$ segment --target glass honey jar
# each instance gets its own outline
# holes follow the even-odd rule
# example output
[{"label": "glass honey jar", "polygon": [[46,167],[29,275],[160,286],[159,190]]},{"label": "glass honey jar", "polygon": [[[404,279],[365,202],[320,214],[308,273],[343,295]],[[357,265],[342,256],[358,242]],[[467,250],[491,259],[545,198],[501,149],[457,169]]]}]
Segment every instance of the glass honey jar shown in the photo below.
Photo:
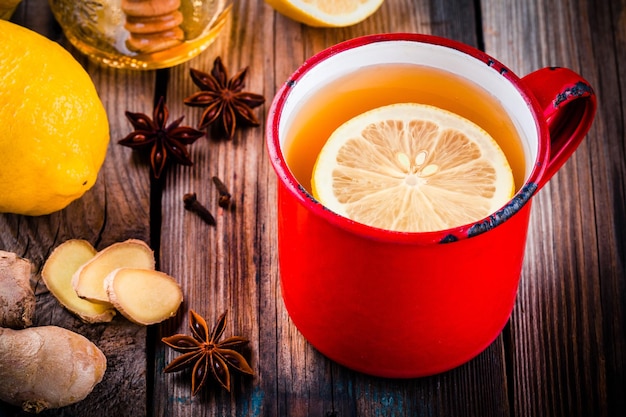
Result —
[{"label": "glass honey jar", "polygon": [[199,54],[211,44],[223,28],[232,6],[232,0],[91,0],[87,1],[65,0],[49,0],[51,9],[69,41],[80,51],[96,61],[111,67],[146,70],[170,67],[188,60]]}]

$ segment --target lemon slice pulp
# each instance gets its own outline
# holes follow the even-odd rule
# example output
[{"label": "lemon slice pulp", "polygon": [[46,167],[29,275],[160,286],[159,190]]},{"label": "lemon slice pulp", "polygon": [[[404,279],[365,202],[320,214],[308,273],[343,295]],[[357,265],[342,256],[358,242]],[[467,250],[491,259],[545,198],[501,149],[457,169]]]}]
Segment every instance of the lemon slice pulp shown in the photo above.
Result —
[{"label": "lemon slice pulp", "polygon": [[472,122],[456,114],[433,106],[411,103],[398,103],[370,110],[344,123],[332,134],[322,149],[313,168],[312,189],[315,198],[331,210],[350,219],[374,227],[401,232],[428,232],[448,229],[478,221],[501,208],[514,195],[514,180],[510,166],[501,148],[487,132]]},{"label": "lemon slice pulp", "polygon": [[384,0],[265,0],[269,5],[282,14],[292,19],[310,26],[325,27],[341,27],[353,25],[365,19],[374,13],[380,6]]}]

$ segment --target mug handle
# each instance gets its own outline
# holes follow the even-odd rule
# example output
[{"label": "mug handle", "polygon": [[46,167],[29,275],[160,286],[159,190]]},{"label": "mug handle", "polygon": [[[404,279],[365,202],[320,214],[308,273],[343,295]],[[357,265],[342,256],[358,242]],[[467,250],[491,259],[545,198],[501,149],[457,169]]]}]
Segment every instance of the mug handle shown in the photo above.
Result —
[{"label": "mug handle", "polygon": [[568,69],[559,67],[549,67],[540,69],[523,77],[522,81],[530,90],[539,103],[550,134],[550,158],[544,174],[538,181],[538,189],[544,186],[547,182],[569,158],[577,148],[591,127],[596,112],[597,102],[595,93],[589,83],[578,74]]}]

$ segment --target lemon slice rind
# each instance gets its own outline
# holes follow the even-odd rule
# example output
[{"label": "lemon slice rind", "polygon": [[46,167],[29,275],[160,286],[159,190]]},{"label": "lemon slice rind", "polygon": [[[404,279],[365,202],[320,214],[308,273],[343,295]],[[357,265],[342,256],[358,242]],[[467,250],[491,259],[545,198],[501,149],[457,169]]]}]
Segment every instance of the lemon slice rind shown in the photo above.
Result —
[{"label": "lemon slice rind", "polygon": [[378,10],[384,0],[336,1],[338,0],[264,0],[271,6],[280,13],[296,21],[315,27],[342,27],[354,25],[364,20]]}]

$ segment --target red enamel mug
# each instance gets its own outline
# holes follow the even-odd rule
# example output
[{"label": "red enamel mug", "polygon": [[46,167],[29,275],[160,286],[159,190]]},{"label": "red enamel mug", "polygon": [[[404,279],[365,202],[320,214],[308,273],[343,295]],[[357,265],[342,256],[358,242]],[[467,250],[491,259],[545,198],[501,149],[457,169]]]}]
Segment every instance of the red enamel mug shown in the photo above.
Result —
[{"label": "red enamel mug", "polygon": [[[305,62],[278,91],[273,101],[267,120],[267,143],[270,159],[278,178],[278,251],[282,297],[292,321],[304,337],[322,354],[351,369],[377,376],[407,378],[431,375],[449,370],[471,360],[495,340],[507,322],[514,306],[523,260],[532,197],[573,153],[590,128],[596,111],[596,98],[588,82],[572,71],[562,68],[544,68],[520,78],[497,60],[474,48],[451,40],[427,35],[397,33],[366,36],[346,41],[322,51]],[[393,232],[360,224],[334,213],[315,200],[297,180],[285,159],[286,133],[293,121],[308,116],[298,111],[316,90],[337,78],[368,66],[395,63],[429,67],[455,74],[485,90],[501,104],[514,123],[524,153],[523,182],[510,202],[487,218],[453,229],[424,233]]]}]

